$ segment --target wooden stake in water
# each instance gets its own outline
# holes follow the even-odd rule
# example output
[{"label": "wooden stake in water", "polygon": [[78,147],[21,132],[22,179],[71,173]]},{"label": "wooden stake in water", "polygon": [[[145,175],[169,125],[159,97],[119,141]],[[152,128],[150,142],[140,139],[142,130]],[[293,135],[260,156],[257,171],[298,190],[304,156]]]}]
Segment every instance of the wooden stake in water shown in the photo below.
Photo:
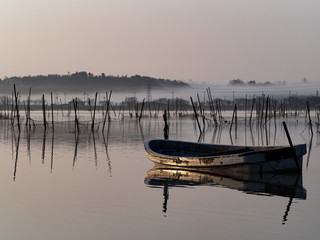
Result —
[{"label": "wooden stake in water", "polygon": [[54,118],[53,103],[53,96],[51,91],[51,110],[52,124],[52,128],[54,132]]},{"label": "wooden stake in water", "polygon": [[167,139],[168,139],[168,136],[169,128],[167,120],[167,112],[165,109],[164,112],[163,117],[165,125],[163,130],[164,132],[164,138]]},{"label": "wooden stake in water", "polygon": [[252,105],[249,119],[249,125],[251,126],[252,119],[253,109],[254,111],[255,100],[255,96],[253,96],[252,103]]},{"label": "wooden stake in water", "polygon": [[199,95],[198,93],[197,95],[199,106],[200,112],[203,124],[203,128],[205,128],[205,122],[204,109],[202,107]]},{"label": "wooden stake in water", "polygon": [[94,131],[95,117],[96,110],[97,100],[97,93],[96,91],[95,97],[95,101],[93,115],[92,120],[91,131]]},{"label": "wooden stake in water", "polygon": [[43,115],[43,119],[44,129],[46,130],[47,127],[46,116],[45,101],[44,95],[42,95],[42,103]]},{"label": "wooden stake in water", "polygon": [[312,136],[313,135],[312,122],[310,114],[310,110],[309,103],[308,101],[306,102],[307,106],[307,110],[309,121],[309,125],[311,132]]},{"label": "wooden stake in water", "polygon": [[106,120],[109,115],[109,113],[110,101],[112,92],[111,90],[108,98],[108,94],[106,91],[106,97],[107,105],[105,114],[104,119],[103,125],[102,132],[104,132]]},{"label": "wooden stake in water", "polygon": [[31,87],[29,90],[29,96],[27,98],[27,106],[25,106],[26,120],[25,124],[27,127],[31,125],[29,124],[30,120],[30,97]]},{"label": "wooden stake in water", "polygon": [[262,105],[259,118],[261,119],[259,120],[260,126],[262,125],[264,113],[265,100],[265,96],[266,95],[262,94]]},{"label": "wooden stake in water", "polygon": [[15,113],[14,106],[14,102],[13,104],[14,100],[14,92],[12,92],[11,101],[11,111],[10,115],[11,123],[12,127],[14,124]]},{"label": "wooden stake in water", "polygon": [[79,123],[77,113],[77,97],[76,100],[73,99],[74,110],[75,114],[75,126],[78,133],[79,133],[80,129],[79,128]]},{"label": "wooden stake in water", "polygon": [[269,96],[267,96],[266,104],[265,117],[265,126],[267,124],[268,118],[269,103]]},{"label": "wooden stake in water", "polygon": [[245,128],[247,124],[247,104],[248,98],[247,100],[247,96],[246,94],[245,103]]},{"label": "wooden stake in water", "polygon": [[192,105],[194,112],[195,118],[197,122],[200,133],[202,133],[202,132],[198,118],[198,115],[195,107],[194,104],[192,97],[190,97]]},{"label": "wooden stake in water", "polygon": [[31,101],[30,103],[31,99],[31,86],[29,89],[28,104],[28,120],[29,128],[31,128]]},{"label": "wooden stake in water", "polygon": [[297,167],[298,171],[301,171],[301,168],[298,162],[297,155],[296,157],[295,149],[292,142],[289,132],[287,128],[287,126],[285,122],[283,122],[283,124],[286,135],[287,136],[290,147],[292,149],[292,153]]},{"label": "wooden stake in water", "polygon": [[[235,104],[233,113],[230,126],[229,133],[230,134],[231,134],[232,128],[234,121],[234,119],[238,118],[236,116],[237,108],[237,104]],[[236,119],[236,123],[237,125],[237,121]]]},{"label": "wooden stake in water", "polygon": [[210,88],[207,88],[207,94],[208,96],[210,109],[211,115],[213,118],[213,120],[215,124],[216,127],[217,123],[215,111],[212,97]]},{"label": "wooden stake in water", "polygon": [[140,123],[143,113],[144,106],[145,100],[144,98],[142,104],[139,118],[139,121]]},{"label": "wooden stake in water", "polygon": [[14,89],[15,103],[16,108],[17,120],[19,132],[20,132],[20,118],[19,113],[18,102],[18,98],[15,85],[14,83]]}]

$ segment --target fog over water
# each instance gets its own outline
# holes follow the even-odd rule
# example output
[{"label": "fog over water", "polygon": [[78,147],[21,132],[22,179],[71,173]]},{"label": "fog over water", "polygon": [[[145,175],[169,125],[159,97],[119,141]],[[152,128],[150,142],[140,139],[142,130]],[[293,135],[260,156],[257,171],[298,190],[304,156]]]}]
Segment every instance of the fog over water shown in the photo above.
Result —
[{"label": "fog over water", "polygon": [[[229,100],[232,100],[236,98],[246,98],[244,97],[252,98],[255,96],[260,96],[263,94],[268,95],[272,97],[280,99],[284,97],[293,96],[316,96],[320,90],[320,81],[312,81],[305,83],[301,82],[293,83],[279,84],[275,84],[268,86],[263,85],[259,86],[234,86],[226,84],[194,83],[190,83],[191,88],[185,88],[170,90],[159,91],[155,91],[151,89],[151,94],[152,100],[160,98],[166,98],[171,99],[182,98],[189,101],[191,97],[196,98],[198,93],[202,101],[203,100],[207,100],[207,94],[206,89],[209,87],[211,91],[213,99],[218,98]],[[131,97],[136,96],[140,102],[147,97],[147,88],[145,88],[145,91],[135,92],[113,92],[112,99],[113,101],[118,102],[125,100],[125,97]],[[93,92],[90,96],[94,96]]]},{"label": "fog over water", "polygon": [[[150,88],[151,101],[161,98],[173,99],[180,98],[190,101],[190,97],[196,98],[198,93],[201,100],[208,100],[206,89],[210,87],[213,99],[219,98],[221,99],[232,100],[238,98],[243,98],[247,97],[249,99],[255,96],[262,96],[262,94],[278,99],[290,96],[315,96],[319,95],[320,87],[320,81],[309,81],[305,82],[299,81],[301,82],[281,84],[275,83],[268,85],[263,85],[249,86],[246,84],[242,86],[235,86],[228,84],[195,83],[190,81],[190,88],[181,88],[161,90],[154,90]],[[98,101],[104,101],[106,93],[112,91],[111,101],[114,102],[119,103],[123,101],[128,97],[136,97],[138,101],[142,101],[144,98],[147,99],[147,85],[140,91],[114,91],[111,89],[97,89],[98,95]],[[53,92],[54,97],[53,99],[55,103],[62,103],[70,101],[76,97],[80,100],[86,102],[88,98],[94,99],[95,92],[90,92],[84,91],[79,93],[57,92]],[[20,92],[21,97],[20,101],[27,100],[28,92]],[[32,93],[31,97],[33,100],[37,99],[41,99],[42,94]],[[50,92],[43,93],[48,101],[50,98]]]}]

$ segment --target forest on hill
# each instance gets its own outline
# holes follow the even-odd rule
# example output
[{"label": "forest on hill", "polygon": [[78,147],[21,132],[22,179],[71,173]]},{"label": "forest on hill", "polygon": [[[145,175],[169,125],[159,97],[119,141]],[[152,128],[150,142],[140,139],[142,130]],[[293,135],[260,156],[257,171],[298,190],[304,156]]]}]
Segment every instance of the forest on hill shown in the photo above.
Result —
[{"label": "forest on hill", "polygon": [[185,87],[190,87],[190,85],[182,81],[175,80],[161,79],[144,76],[136,75],[130,77],[126,76],[107,76],[103,73],[100,75],[96,75],[84,71],[71,74],[63,75],[54,74],[48,75],[27,76],[19,77],[13,77],[2,79],[0,82],[0,93],[11,93],[13,89],[13,85],[14,83],[19,91],[27,92],[31,88],[33,93],[40,93],[60,91],[65,92],[101,91],[107,91],[111,90],[118,91],[146,91],[146,89],[149,85],[153,90],[158,90],[175,89]]}]

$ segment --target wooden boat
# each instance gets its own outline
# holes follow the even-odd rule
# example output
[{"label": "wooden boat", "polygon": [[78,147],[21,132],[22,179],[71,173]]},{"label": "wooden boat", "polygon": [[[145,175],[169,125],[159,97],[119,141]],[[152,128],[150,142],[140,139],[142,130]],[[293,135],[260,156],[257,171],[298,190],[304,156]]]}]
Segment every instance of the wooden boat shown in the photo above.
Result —
[{"label": "wooden boat", "polygon": [[306,145],[302,144],[291,147],[287,146],[245,146],[223,145],[199,143],[168,140],[156,139],[145,142],[145,147],[146,153],[149,159],[158,164],[165,165],[172,168],[185,169],[196,168],[202,171],[215,171],[220,174],[224,172],[260,172],[301,172],[303,156],[306,154]]}]

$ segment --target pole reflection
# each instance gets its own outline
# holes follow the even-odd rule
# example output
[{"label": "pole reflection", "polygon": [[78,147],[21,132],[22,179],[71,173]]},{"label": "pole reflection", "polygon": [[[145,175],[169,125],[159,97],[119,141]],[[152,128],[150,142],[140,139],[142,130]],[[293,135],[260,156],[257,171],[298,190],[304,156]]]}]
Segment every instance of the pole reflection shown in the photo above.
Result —
[{"label": "pole reflection", "polygon": [[75,144],[74,151],[73,163],[72,165],[74,171],[75,167],[77,156],[78,149],[79,137],[80,134],[76,132],[75,133]]},{"label": "pole reflection", "polygon": [[53,170],[53,166],[54,152],[54,131],[52,134],[52,138],[51,141],[52,139],[51,144],[51,161],[50,168],[50,172],[51,174]]},{"label": "pole reflection", "polygon": [[45,156],[46,142],[46,136],[47,132],[45,129],[43,132],[43,137],[42,152],[42,156],[41,154],[42,158],[42,164],[44,164]]},{"label": "pole reflection", "polygon": [[19,152],[20,138],[20,130],[18,133],[17,140],[16,137],[15,133],[13,130],[15,141],[16,146],[15,153],[15,158],[14,169],[13,180],[15,183],[17,173],[18,159]]},{"label": "pole reflection", "polygon": [[111,179],[112,175],[112,171],[111,162],[108,150],[108,144],[109,140],[110,128],[111,122],[108,122],[107,133],[107,138],[105,138],[105,136],[104,131],[102,135],[103,137],[103,141],[105,148],[106,155],[106,159],[108,167],[109,176]]}]

